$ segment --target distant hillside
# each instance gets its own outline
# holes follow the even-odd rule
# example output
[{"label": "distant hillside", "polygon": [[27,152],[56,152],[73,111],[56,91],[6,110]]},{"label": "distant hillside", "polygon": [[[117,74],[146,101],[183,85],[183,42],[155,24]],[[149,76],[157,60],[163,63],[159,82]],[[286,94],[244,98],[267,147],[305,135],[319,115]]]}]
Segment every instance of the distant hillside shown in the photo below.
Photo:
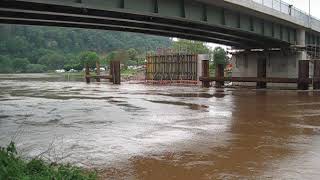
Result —
[{"label": "distant hillside", "polygon": [[132,33],[107,31],[103,30],[93,30],[69,28],[46,27],[11,25],[0,25],[0,55],[6,55],[17,58],[27,58],[32,63],[37,63],[40,57],[49,52],[55,51],[61,54],[77,54],[80,52],[89,50],[94,51],[100,54],[105,54],[112,51],[121,49],[126,50],[130,48],[134,48],[140,53],[147,51],[154,50],[158,48],[167,47],[171,46],[171,41],[169,38]]}]

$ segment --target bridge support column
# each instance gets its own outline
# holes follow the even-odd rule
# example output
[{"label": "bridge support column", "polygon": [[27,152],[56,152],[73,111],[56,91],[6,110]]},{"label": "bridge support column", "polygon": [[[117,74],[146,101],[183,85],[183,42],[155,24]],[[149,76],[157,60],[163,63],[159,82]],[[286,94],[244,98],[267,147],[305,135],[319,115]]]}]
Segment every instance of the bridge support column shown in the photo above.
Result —
[{"label": "bridge support column", "polygon": [[317,90],[320,89],[320,60],[315,60],[314,63],[314,68],[313,83],[313,89]]},{"label": "bridge support column", "polygon": [[[209,78],[210,74],[209,67],[209,60],[207,59],[203,59],[202,62],[202,77],[207,78]],[[202,81],[202,87],[209,88],[210,86],[210,82],[208,81]]]},{"label": "bridge support column", "polygon": [[[302,47],[306,47],[306,31],[301,29],[299,30],[297,30],[297,44]],[[304,51],[300,52],[300,57],[298,57],[300,61],[301,60],[306,60],[307,58],[307,53],[304,49]]]},{"label": "bridge support column", "polygon": [[[221,79],[225,78],[224,77],[224,65],[222,64],[218,64],[217,63],[215,72],[216,78]],[[224,81],[222,80],[220,81],[216,81],[216,85],[215,83],[216,88],[220,88],[224,86]]]},{"label": "bridge support column", "polygon": [[120,66],[120,61],[117,61],[113,60],[112,62],[111,60],[110,67],[110,74],[112,77],[111,81],[112,81],[113,84],[121,84],[121,78],[120,69],[121,71]]},{"label": "bridge support column", "polygon": [[[266,78],[267,76],[266,58],[260,58],[259,60],[258,58],[257,65],[257,77],[260,78]],[[267,83],[265,82],[257,82],[256,84],[256,88],[258,89],[267,88]]]},{"label": "bridge support column", "polygon": [[90,74],[90,71],[89,66],[86,62],[85,67],[85,75],[86,83],[90,83],[90,76],[89,78]]},{"label": "bridge support column", "polygon": [[96,73],[97,77],[96,81],[99,82],[101,81],[100,76],[99,78],[100,74],[100,62],[98,61],[96,61]]},{"label": "bridge support column", "polygon": [[299,61],[298,80],[298,89],[301,90],[308,90],[309,88],[309,60],[301,60]]}]

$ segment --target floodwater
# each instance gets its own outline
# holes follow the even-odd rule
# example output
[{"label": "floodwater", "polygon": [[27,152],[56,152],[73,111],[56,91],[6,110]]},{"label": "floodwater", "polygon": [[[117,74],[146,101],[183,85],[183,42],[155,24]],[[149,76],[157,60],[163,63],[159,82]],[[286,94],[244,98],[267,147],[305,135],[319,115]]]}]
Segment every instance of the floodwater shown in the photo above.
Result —
[{"label": "floodwater", "polygon": [[287,90],[220,89],[205,89],[194,87],[155,86],[125,83],[119,86],[104,82],[87,84],[77,81],[66,81],[51,75],[13,75],[9,77],[0,75],[0,145],[4,146],[12,140],[16,142],[21,154],[26,157],[41,157],[57,162],[69,162],[89,168],[100,168],[101,179],[148,179],[152,180],[177,179],[320,179],[320,92],[306,92]]}]

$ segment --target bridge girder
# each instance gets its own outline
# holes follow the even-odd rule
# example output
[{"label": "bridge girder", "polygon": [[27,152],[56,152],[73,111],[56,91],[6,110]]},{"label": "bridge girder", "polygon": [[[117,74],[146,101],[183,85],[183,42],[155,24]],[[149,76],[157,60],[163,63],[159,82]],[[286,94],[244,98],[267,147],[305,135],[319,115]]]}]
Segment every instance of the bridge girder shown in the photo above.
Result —
[{"label": "bridge girder", "polygon": [[[249,25],[240,20],[247,15],[234,12],[226,9],[220,8],[221,11],[213,12],[206,12],[212,8],[219,8],[189,0],[182,1],[178,1],[182,4],[171,7],[177,0],[161,0],[156,1],[152,0],[111,0],[107,1],[97,0],[84,1],[74,0],[65,1],[41,0],[26,0],[8,1],[0,0],[0,23],[39,25],[72,27],[126,31],[151,34],[155,35],[168,36],[211,42],[233,46],[240,48],[263,48],[288,47],[295,39],[293,34],[287,31],[287,35],[282,31],[277,35],[277,25],[273,24],[269,27],[265,21],[261,20],[261,26],[255,24],[253,19],[249,16]],[[250,27],[250,31],[244,28],[245,25]],[[185,10],[175,12],[175,8]],[[190,3],[198,8],[193,8]],[[98,6],[102,2],[106,3],[99,6]],[[212,18],[216,19],[214,24]],[[197,21],[196,17],[200,18]]]}]

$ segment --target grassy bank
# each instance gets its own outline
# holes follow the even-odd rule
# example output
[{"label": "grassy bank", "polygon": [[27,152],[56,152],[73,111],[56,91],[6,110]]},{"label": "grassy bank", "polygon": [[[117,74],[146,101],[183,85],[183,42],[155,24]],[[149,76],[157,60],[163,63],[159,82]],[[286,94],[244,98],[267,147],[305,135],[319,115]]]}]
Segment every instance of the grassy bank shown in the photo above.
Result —
[{"label": "grassy bank", "polygon": [[59,165],[53,164],[55,163],[50,164],[40,159],[34,159],[27,161],[23,159],[17,155],[17,151],[15,146],[12,142],[6,147],[0,147],[0,179],[12,179],[35,180],[78,180],[92,180],[97,179],[96,173],[87,171],[83,169],[69,165]]}]

